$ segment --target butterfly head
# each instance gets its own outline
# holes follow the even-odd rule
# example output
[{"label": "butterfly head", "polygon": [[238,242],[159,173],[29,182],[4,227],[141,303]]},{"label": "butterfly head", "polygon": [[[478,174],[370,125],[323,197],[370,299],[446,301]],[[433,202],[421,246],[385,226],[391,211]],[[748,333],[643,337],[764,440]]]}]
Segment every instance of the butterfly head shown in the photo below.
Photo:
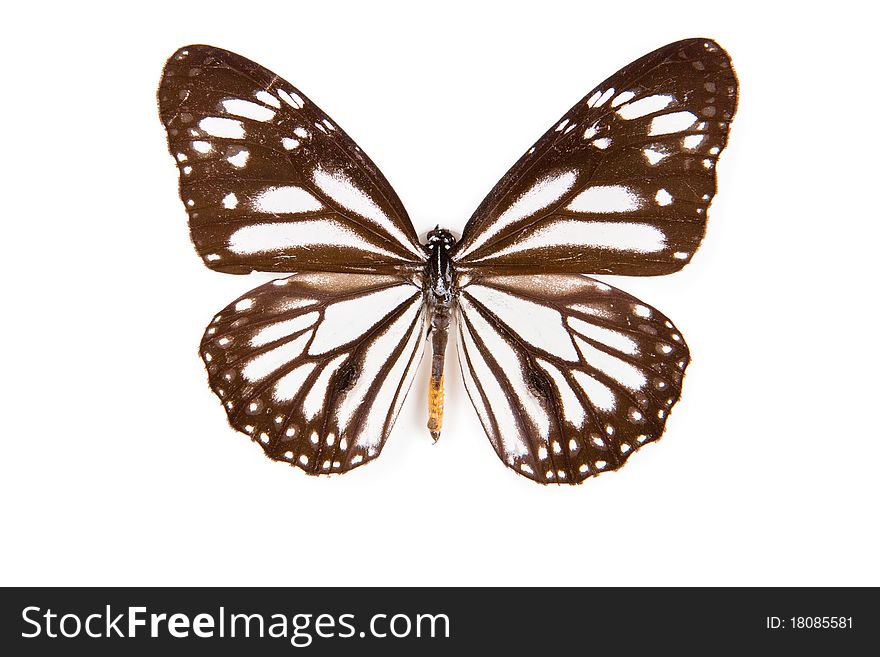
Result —
[{"label": "butterfly head", "polygon": [[433,249],[436,245],[440,245],[445,250],[450,250],[457,240],[455,236],[449,231],[445,229],[441,229],[438,225],[436,228],[428,232],[425,245],[429,250]]}]

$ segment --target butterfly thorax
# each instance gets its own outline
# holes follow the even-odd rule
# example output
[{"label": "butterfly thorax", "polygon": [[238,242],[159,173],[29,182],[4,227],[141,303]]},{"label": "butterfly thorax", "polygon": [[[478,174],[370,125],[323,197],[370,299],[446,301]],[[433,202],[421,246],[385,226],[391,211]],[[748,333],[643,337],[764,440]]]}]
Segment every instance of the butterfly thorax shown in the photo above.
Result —
[{"label": "butterfly thorax", "polygon": [[430,314],[430,332],[432,344],[432,361],[429,391],[429,413],[428,428],[435,442],[439,437],[442,426],[444,397],[443,382],[444,361],[450,321],[456,295],[454,284],[454,266],[449,254],[456,241],[454,236],[448,231],[438,227],[428,233],[425,247],[429,254],[426,266],[426,298],[428,310]]},{"label": "butterfly thorax", "polygon": [[454,268],[449,252],[456,241],[455,237],[448,231],[438,227],[428,233],[425,247],[429,254],[429,258],[426,264],[426,277],[428,302],[431,307],[438,306],[451,307],[454,300],[455,291],[453,286]]}]

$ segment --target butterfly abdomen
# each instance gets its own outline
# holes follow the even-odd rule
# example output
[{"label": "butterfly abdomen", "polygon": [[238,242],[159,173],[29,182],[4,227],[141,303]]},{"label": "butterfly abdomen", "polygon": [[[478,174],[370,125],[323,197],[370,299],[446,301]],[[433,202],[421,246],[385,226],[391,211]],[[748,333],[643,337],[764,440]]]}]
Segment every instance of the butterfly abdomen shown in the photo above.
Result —
[{"label": "butterfly abdomen", "polygon": [[445,353],[448,337],[448,328],[450,323],[451,305],[439,304],[431,306],[431,324],[432,358],[428,398],[429,414],[428,427],[434,441],[438,441],[442,427],[444,404],[444,373]]}]

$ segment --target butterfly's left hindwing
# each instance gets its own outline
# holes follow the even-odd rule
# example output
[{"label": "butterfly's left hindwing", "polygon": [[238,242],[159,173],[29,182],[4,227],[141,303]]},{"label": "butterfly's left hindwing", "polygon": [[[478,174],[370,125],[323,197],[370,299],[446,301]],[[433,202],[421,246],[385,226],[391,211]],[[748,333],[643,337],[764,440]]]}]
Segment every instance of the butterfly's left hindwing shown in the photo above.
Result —
[{"label": "butterfly's left hindwing", "polygon": [[188,212],[192,240],[207,267],[227,273],[247,273],[253,270],[282,272],[303,271],[330,271],[404,273],[418,270],[426,257],[402,204],[380,171],[343,130],[307,97],[274,73],[243,57],[215,47],[196,45],[179,49],[166,63],[158,95],[161,119],[167,130],[169,149],[180,169],[180,194]]},{"label": "butterfly's left hindwing", "polygon": [[259,444],[270,458],[292,464],[311,474],[341,473],[377,457],[388,436],[420,361],[426,329],[422,290],[411,283],[392,276],[313,272],[297,274],[257,287],[217,314],[202,339],[201,352],[209,374],[210,387],[224,404],[230,424]]},{"label": "butterfly's left hindwing", "polygon": [[516,472],[542,483],[577,483],[592,475],[619,468],[637,448],[660,437],[670,410],[680,396],[682,378],[689,358],[684,339],[664,315],[621,291],[584,276],[560,274],[528,276],[505,276],[464,279],[459,299],[459,360],[468,393],[498,456]]}]

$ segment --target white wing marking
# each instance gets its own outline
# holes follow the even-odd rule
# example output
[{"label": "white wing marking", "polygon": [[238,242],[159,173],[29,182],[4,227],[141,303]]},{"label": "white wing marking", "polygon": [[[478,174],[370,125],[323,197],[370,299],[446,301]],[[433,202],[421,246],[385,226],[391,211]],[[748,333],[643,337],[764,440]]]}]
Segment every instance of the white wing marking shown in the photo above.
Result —
[{"label": "white wing marking", "polygon": [[[495,446],[503,451],[511,461],[529,454],[529,450],[519,425],[515,420],[514,412],[499,382],[489,367],[474,340],[469,328],[464,321],[459,321],[459,332],[463,348],[460,352],[461,367],[471,398],[479,400],[483,413],[481,418],[487,433],[490,437],[494,435],[492,416],[498,426],[498,434],[501,444]],[[482,404],[482,396],[471,371],[475,373],[485,394],[491,413]],[[469,364],[465,361],[465,357],[469,360]],[[478,413],[481,408],[477,407]]]},{"label": "white wing marking", "polygon": [[329,244],[365,250],[394,259],[398,257],[382,248],[367,242],[359,235],[338,221],[331,219],[312,219],[300,221],[277,223],[264,223],[245,226],[238,229],[229,236],[228,247],[230,251],[239,255],[283,251],[293,248],[307,249],[312,246]]},{"label": "white wing marking", "polygon": [[675,100],[672,96],[659,94],[645,97],[627,104],[620,108],[617,112],[618,116],[626,120],[633,120],[664,109]]},{"label": "white wing marking", "polygon": [[302,353],[311,335],[310,330],[297,338],[281,345],[250,360],[241,372],[242,376],[249,381],[254,382],[261,380],[283,367]]},{"label": "white wing marking", "polygon": [[349,356],[345,353],[338,356],[325,365],[323,369],[313,384],[303,401],[303,415],[309,421],[313,420],[320,413],[326,402],[330,379],[344,360]]},{"label": "white wing marking", "polygon": [[636,391],[643,389],[648,381],[645,374],[638,368],[612,355],[593,346],[579,336],[575,336],[575,341],[585,361],[598,370],[604,373],[628,389]]},{"label": "white wing marking", "polygon": [[649,224],[624,222],[596,222],[567,219],[553,221],[541,227],[526,237],[483,258],[474,259],[474,263],[489,257],[493,259],[510,254],[521,253],[564,244],[583,245],[587,248],[596,248],[643,253],[661,252],[666,246],[666,235],[658,228]]},{"label": "white wing marking", "polygon": [[551,378],[559,394],[563,404],[563,414],[566,420],[576,429],[582,429],[586,417],[584,408],[561,371],[554,365],[542,359],[536,360]]},{"label": "white wing marking", "polygon": [[631,188],[620,185],[602,185],[588,187],[575,196],[566,208],[574,212],[593,213],[622,213],[637,210],[642,206],[642,200]]},{"label": "white wing marking", "polygon": [[510,393],[518,398],[540,436],[546,440],[550,430],[550,419],[545,410],[537,401],[535,397],[527,392],[531,387],[524,374],[524,365],[519,356],[510,345],[497,331],[493,325],[486,321],[483,317],[463,295],[460,299],[461,310],[474,327],[481,340],[486,344],[487,351],[496,362],[510,384]]},{"label": "white wing marking", "polygon": [[575,379],[592,404],[599,409],[608,412],[613,412],[616,406],[616,396],[614,392],[605,385],[586,373],[580,370],[575,370],[572,374]]},{"label": "white wing marking", "polygon": [[323,320],[318,328],[313,342],[309,349],[309,354],[317,355],[332,350],[353,340],[365,333],[380,318],[364,310],[374,308],[387,312],[412,298],[421,297],[421,291],[409,285],[400,285],[329,305],[325,311]]},{"label": "white wing marking", "polygon": [[[255,347],[260,347],[311,326],[318,320],[319,312],[311,312],[293,318],[288,320],[283,320],[269,325],[259,330],[250,340],[250,344]],[[286,306],[281,310],[289,310],[304,304],[296,304],[298,305]]]},{"label": "white wing marking", "polygon": [[653,117],[648,135],[650,136],[661,135],[684,131],[691,127],[697,120],[697,116],[691,112],[687,111],[681,111]]},{"label": "white wing marking", "polygon": [[316,365],[315,363],[304,363],[282,377],[277,381],[273,389],[273,396],[276,401],[280,402],[292,400],[300,390],[304,382]]},{"label": "white wing marking", "polygon": [[304,101],[299,95],[294,92],[288,92],[283,89],[278,89],[277,92],[280,97],[290,106],[295,109],[302,109],[304,106]]},{"label": "white wing marking", "polygon": [[273,214],[291,214],[311,212],[324,209],[324,205],[304,188],[290,185],[286,186],[268,187],[253,198],[252,207],[255,211]]},{"label": "white wing marking", "polygon": [[627,102],[635,97],[635,93],[631,91],[626,91],[619,94],[612,100],[611,105],[612,108],[617,108],[622,104]]},{"label": "white wing marking", "polygon": [[255,97],[262,102],[275,108],[276,109],[280,109],[281,107],[279,100],[274,96],[265,90],[261,90],[255,93]]},{"label": "white wing marking", "polygon": [[[359,426],[350,426],[353,415],[365,402],[382,409],[391,408],[399,385],[401,397],[409,387],[409,381],[400,382],[404,377],[404,371],[410,363],[415,344],[420,342],[421,331],[412,331],[406,344],[397,357],[390,371],[381,381],[381,386],[373,400],[368,402],[366,398],[376,385],[378,375],[407,334],[416,316],[422,309],[421,298],[414,298],[401,315],[378,337],[374,339],[367,353],[357,379],[351,389],[346,391],[338,408],[337,421],[340,427],[348,428],[345,435],[356,444],[367,449],[378,446],[384,434],[385,414],[369,413],[366,422]],[[414,375],[414,367],[410,373]]]},{"label": "white wing marking", "polygon": [[522,194],[505,210],[498,217],[489,228],[485,231],[457,256],[461,258],[483,245],[494,235],[507,226],[532,215],[549,206],[566,194],[577,181],[577,174],[573,169],[547,175],[539,180],[530,188]]},{"label": "white wing marking", "polygon": [[631,355],[636,355],[639,353],[638,344],[632,339],[620,332],[590,323],[584,321],[571,315],[567,320],[568,325],[575,331],[583,336],[607,345],[618,351]]},{"label": "white wing marking", "polygon": [[395,237],[398,241],[421,259],[425,258],[423,253],[417,250],[410,242],[409,238],[398,228],[387,214],[363,191],[356,186],[353,180],[341,171],[327,171],[319,165],[312,173],[312,178],[317,187],[332,200],[347,209],[372,222]]},{"label": "white wing marking", "polygon": [[263,105],[237,98],[229,98],[221,101],[221,105],[224,111],[230,114],[262,122],[267,122],[272,120],[275,115],[274,111]]},{"label": "white wing marking", "polygon": [[563,318],[560,312],[546,305],[540,305],[490,287],[474,284],[467,287],[467,293],[485,306],[505,323],[509,325],[516,323],[520,336],[535,347],[547,351],[564,360],[576,362],[580,357],[563,325]]},{"label": "white wing marking", "polygon": [[246,134],[244,127],[241,121],[222,117],[205,117],[199,123],[199,128],[211,136],[220,138],[243,139]]}]

